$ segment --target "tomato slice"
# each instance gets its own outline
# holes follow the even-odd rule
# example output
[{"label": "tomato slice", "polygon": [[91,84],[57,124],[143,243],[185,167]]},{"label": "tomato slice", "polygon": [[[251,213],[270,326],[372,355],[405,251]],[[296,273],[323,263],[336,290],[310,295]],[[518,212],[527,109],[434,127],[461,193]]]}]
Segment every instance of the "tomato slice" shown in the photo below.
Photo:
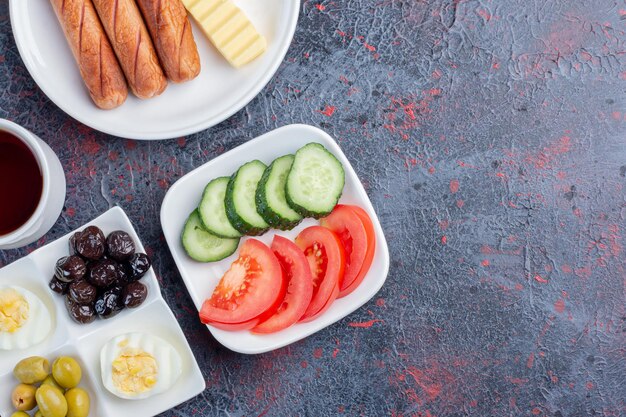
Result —
[{"label": "tomato slice", "polygon": [[230,331],[236,331],[249,330],[255,327],[260,321],[257,317],[254,319],[246,322],[238,323],[221,323],[213,321],[209,323],[204,323],[210,325],[219,329]]},{"label": "tomato slice", "polygon": [[[280,265],[270,248],[256,239],[249,239],[242,244],[239,258],[235,261],[221,279],[210,298],[204,302],[200,312],[200,320],[206,324],[214,324],[217,328],[221,324],[232,329],[240,330],[253,327],[266,315],[271,316],[280,305],[286,286]],[[226,326],[235,324],[239,326]]]},{"label": "tomato slice", "polygon": [[259,324],[265,321],[276,313],[282,304],[286,294],[287,288],[287,281],[283,272],[283,278],[281,286],[279,290],[279,295],[273,305],[260,315],[249,321],[238,323],[224,323],[213,321],[211,323],[207,323],[214,327],[224,330],[232,331],[251,330]]},{"label": "tomato slice", "polygon": [[283,270],[283,273],[288,284],[285,296],[276,312],[270,317],[252,329],[253,333],[273,333],[289,327],[294,324],[302,317],[311,301],[313,293],[313,284],[311,270],[308,262],[302,250],[295,244],[286,238],[276,235],[272,243],[271,248],[278,260]]},{"label": "tomato slice", "polygon": [[344,297],[354,291],[362,282],[370,268],[375,254],[376,242],[375,232],[373,224],[369,216],[365,210],[357,206],[346,206],[353,210],[360,219],[365,229],[367,237],[367,247],[364,259],[360,270],[353,282],[340,291],[338,298]]},{"label": "tomato slice", "polygon": [[305,254],[312,274],[313,290],[312,299],[300,321],[305,322],[313,320],[328,309],[339,293],[339,284],[343,278],[345,267],[345,258],[343,248],[338,237],[328,229],[320,226],[312,226],[303,230],[295,239],[295,243]]},{"label": "tomato slice", "polygon": [[346,261],[345,274],[340,286],[340,291],[343,292],[355,282],[364,263],[367,251],[368,243],[367,233],[363,224],[360,218],[350,206],[342,205],[337,205],[330,215],[320,220],[321,225],[335,233],[341,242],[345,252]]}]

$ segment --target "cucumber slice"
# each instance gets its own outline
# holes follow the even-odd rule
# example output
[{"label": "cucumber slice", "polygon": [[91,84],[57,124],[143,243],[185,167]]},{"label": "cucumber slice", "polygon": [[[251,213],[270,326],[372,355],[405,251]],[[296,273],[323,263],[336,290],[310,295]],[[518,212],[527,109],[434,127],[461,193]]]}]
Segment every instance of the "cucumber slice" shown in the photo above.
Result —
[{"label": "cucumber slice", "polygon": [[232,226],[227,217],[224,201],[227,187],[230,177],[221,177],[215,179],[208,183],[204,190],[202,198],[198,208],[198,212],[205,229],[216,236],[224,238],[234,238],[241,237],[241,233]]},{"label": "cucumber slice", "polygon": [[235,174],[230,178],[225,195],[226,214],[232,226],[244,235],[254,236],[262,234],[268,230],[269,226],[257,211],[255,196],[258,183],[266,169],[266,165],[256,159],[241,166]]},{"label": "cucumber slice", "polygon": [[341,164],[334,155],[329,152],[325,147],[318,143],[309,143],[297,151],[286,184],[286,195],[288,204],[303,216],[308,217],[320,218],[330,213],[336,205],[342,193],[345,182],[345,173]]},{"label": "cucumber slice", "polygon": [[189,256],[196,261],[205,262],[212,262],[221,260],[233,254],[237,249],[240,238],[233,238],[225,239],[215,236],[204,229],[198,211],[194,210],[189,216],[184,226],[181,238],[183,247]]},{"label": "cucumber slice", "polygon": [[302,220],[302,216],[290,207],[286,201],[285,190],[286,181],[294,159],[294,155],[285,155],[274,160],[265,171],[257,187],[256,196],[257,211],[271,227],[283,230],[291,230]]}]

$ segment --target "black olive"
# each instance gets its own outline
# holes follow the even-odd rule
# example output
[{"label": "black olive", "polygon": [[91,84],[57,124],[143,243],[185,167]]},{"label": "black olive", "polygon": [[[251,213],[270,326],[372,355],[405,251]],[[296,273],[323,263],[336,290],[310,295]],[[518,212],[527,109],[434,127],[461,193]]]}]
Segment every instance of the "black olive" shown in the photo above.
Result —
[{"label": "black olive", "polygon": [[85,280],[76,280],[69,285],[69,290],[68,294],[71,299],[75,302],[79,304],[91,304],[96,301],[97,293],[97,288]]},{"label": "black olive", "polygon": [[151,262],[149,258],[146,254],[140,253],[136,253],[130,257],[126,264],[129,277],[130,281],[136,281],[143,277],[148,270],[149,270],[151,266]]},{"label": "black olive", "polygon": [[104,259],[106,259],[106,257],[103,257],[103,258],[99,260],[86,260],[86,264],[87,270],[86,278],[88,279],[89,276],[91,271],[96,265],[100,263],[101,260]]},{"label": "black olive", "polygon": [[135,245],[133,240],[128,233],[121,231],[115,231],[108,235],[106,242],[107,248],[107,254],[112,258],[118,261],[123,261],[129,259],[135,252]]},{"label": "black olive", "polygon": [[112,287],[101,294],[97,299],[94,306],[96,312],[101,318],[107,319],[117,315],[124,307],[123,301],[121,295],[122,291],[122,287]]},{"label": "black olive", "polygon": [[147,297],[148,293],[147,287],[139,281],[130,283],[124,287],[122,293],[122,297],[124,305],[129,308],[134,308],[140,306],[144,302]]},{"label": "black olive", "polygon": [[86,265],[82,258],[73,254],[72,256],[69,256],[61,258],[57,261],[55,269],[55,276],[61,281],[66,282],[70,282],[84,277],[87,270]]},{"label": "black olive", "polygon": [[128,274],[126,265],[118,262],[117,267],[118,279],[116,283],[117,285],[124,286],[131,282],[131,281]]},{"label": "black olive", "polygon": [[49,288],[53,291],[59,294],[63,295],[67,293],[68,288],[69,284],[65,282],[61,281],[55,276],[53,276],[49,283]]},{"label": "black olive", "polygon": [[81,232],[75,232],[69,239],[69,245],[68,243],[69,249],[69,253],[70,255],[74,255],[77,254],[76,249],[76,240],[78,237],[80,233]]},{"label": "black olive", "polygon": [[96,317],[96,313],[93,304],[81,304],[75,303],[68,295],[65,301],[66,307],[71,318],[76,322],[80,324],[86,324],[90,323],[94,321]]},{"label": "black olive", "polygon": [[105,252],[105,238],[103,233],[97,226],[90,226],[86,228],[76,236],[74,244],[75,246],[76,252],[85,258],[95,260],[102,258]]},{"label": "black olive", "polygon": [[101,288],[108,287],[116,283],[119,277],[118,272],[118,265],[115,261],[107,259],[103,259],[90,265],[90,271],[88,279],[89,282],[94,285]]}]

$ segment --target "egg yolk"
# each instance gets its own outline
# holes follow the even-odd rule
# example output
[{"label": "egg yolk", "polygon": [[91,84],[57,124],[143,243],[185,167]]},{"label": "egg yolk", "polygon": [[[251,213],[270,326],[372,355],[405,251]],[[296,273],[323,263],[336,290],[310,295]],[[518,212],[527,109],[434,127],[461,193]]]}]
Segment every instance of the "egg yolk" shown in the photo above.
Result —
[{"label": "egg yolk", "polygon": [[158,368],[158,364],[154,357],[148,353],[136,348],[128,348],[112,362],[112,377],[115,387],[126,394],[139,394],[151,390],[157,382]]},{"label": "egg yolk", "polygon": [[0,290],[0,333],[13,333],[20,329],[27,321],[29,317],[29,305],[26,299],[18,292],[14,289],[8,288],[6,289]]}]

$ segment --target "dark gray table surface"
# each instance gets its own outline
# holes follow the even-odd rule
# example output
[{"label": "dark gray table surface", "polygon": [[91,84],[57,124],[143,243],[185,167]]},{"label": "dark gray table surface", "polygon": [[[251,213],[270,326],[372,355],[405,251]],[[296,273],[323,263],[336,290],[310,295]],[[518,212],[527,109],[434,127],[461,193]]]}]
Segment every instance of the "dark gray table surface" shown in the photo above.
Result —
[{"label": "dark gray table surface", "polygon": [[[624,244],[626,164],[626,3],[621,0],[348,0],[303,1],[298,28],[286,58],[273,79],[251,103],[227,121],[195,135],[159,142],[140,142],[109,137],[76,122],[52,104],[31,79],[20,58],[12,36],[6,0],[0,4],[0,116],[22,124],[46,140],[58,154],[67,173],[68,195],[61,219],[41,241],[21,250],[0,251],[0,266],[10,263],[118,204],[128,213],[153,258],[163,293],[182,326],[208,383],[204,394],[162,415],[174,417],[203,416],[535,416],[626,415],[626,382],[624,289],[626,277]],[[159,220],[160,203],[168,188],[183,174],[260,134],[289,123],[306,123],[323,128],[338,141],[359,175],[380,218],[389,243],[392,264],[386,284],[374,299],[345,319],[300,342],[268,354],[245,357],[222,348],[199,322],[163,237]]]}]

